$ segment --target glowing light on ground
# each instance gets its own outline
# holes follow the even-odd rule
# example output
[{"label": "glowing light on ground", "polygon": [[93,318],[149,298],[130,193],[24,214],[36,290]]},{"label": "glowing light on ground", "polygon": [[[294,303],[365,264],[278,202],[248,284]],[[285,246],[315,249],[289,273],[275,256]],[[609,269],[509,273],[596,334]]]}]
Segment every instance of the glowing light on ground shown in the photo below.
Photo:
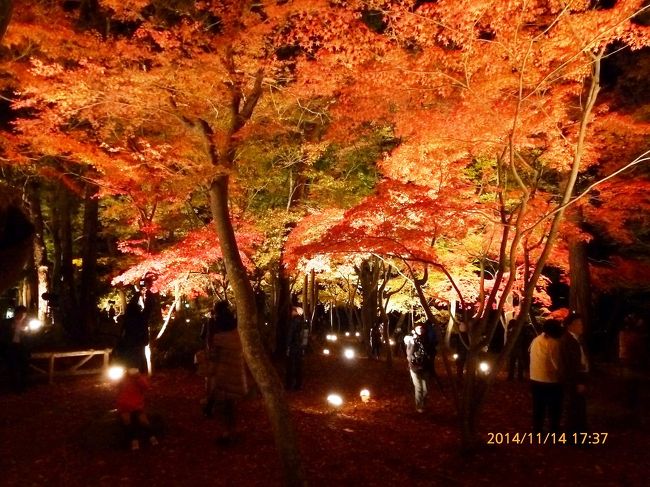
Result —
[{"label": "glowing light on ground", "polygon": [[459,357],[460,356],[456,353],[455,352],[452,356],[453,361],[454,360],[457,360]]},{"label": "glowing light on ground", "polygon": [[330,354],[330,350],[326,348],[324,350],[323,348],[323,353],[324,355],[328,355]]},{"label": "glowing light on ground", "polygon": [[355,332],[355,336],[358,337],[360,337],[360,332]]},{"label": "glowing light on ground", "polygon": [[352,359],[355,358],[355,353],[354,349],[348,348],[344,350],[344,357],[348,359]]},{"label": "glowing light on ground", "polygon": [[368,402],[370,398],[370,391],[367,389],[362,389],[360,392],[360,396],[362,401],[364,402]]},{"label": "glowing light on ground", "polygon": [[33,331],[31,332],[37,331],[42,328],[43,325],[41,321],[37,319],[33,319],[29,321],[28,326],[29,331]]},{"label": "glowing light on ground", "polygon": [[488,362],[483,361],[479,363],[479,370],[484,373],[488,373],[490,369]]},{"label": "glowing light on ground", "polygon": [[122,379],[124,377],[125,373],[125,368],[121,366],[112,366],[108,368],[107,374],[108,378],[113,381],[118,381]]},{"label": "glowing light on ground", "polygon": [[350,336],[350,333],[349,332],[345,332],[345,336],[348,337]]},{"label": "glowing light on ground", "polygon": [[328,334],[326,337],[327,340],[332,342],[336,342],[338,337],[337,336],[336,334]]},{"label": "glowing light on ground", "polygon": [[395,341],[395,340],[391,338],[390,340],[389,338],[389,344],[392,346],[394,346],[396,342]]},{"label": "glowing light on ground", "polygon": [[343,404],[343,400],[341,396],[337,394],[329,394],[327,398],[328,403],[333,406],[338,407],[339,407]]}]

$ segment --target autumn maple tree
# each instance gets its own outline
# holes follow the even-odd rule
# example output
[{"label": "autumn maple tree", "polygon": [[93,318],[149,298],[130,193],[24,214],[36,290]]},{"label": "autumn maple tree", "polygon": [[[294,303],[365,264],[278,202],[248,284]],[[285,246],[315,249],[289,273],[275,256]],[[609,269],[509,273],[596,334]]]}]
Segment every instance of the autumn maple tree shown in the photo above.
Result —
[{"label": "autumn maple tree", "polygon": [[[6,37],[3,89],[8,93],[15,120],[2,143],[3,157],[13,167],[88,193],[84,198],[110,201],[105,216],[130,226],[130,248],[144,254],[141,262],[120,279],[127,283],[143,270],[158,267],[162,286],[177,283],[190,268],[222,259],[234,297],[246,359],[266,401],[289,484],[300,484],[303,478],[282,387],[266,355],[258,329],[260,321],[249,271],[243,259],[247,231],[237,237],[233,219],[246,221],[279,174],[288,174],[282,206],[289,210],[313,188],[317,209],[300,223],[287,243],[287,260],[326,254],[363,256],[355,262],[366,301],[387,300],[387,267],[407,274],[426,312],[433,297],[475,305],[472,313],[463,318],[469,328],[467,372],[459,400],[465,447],[472,443],[483,398],[499,367],[484,380],[478,376],[478,357],[506,311],[515,313],[519,325],[497,361],[502,364],[540,292],[539,283],[545,264],[555,257],[554,248],[567,209],[577,205],[581,189],[613,191],[613,186],[600,182],[616,171],[644,162],[643,149],[602,168],[598,180],[582,189],[582,176],[601,163],[592,127],[609,109],[598,101],[602,60],[623,48],[638,49],[648,44],[647,28],[636,20],[644,2],[621,0],[608,9],[588,1],[461,1],[375,0],[264,2],[167,2],[102,0],[86,2],[68,12],[48,2],[25,2],[16,7]],[[374,184],[375,174],[356,187],[358,195],[340,196],[350,171],[334,173],[330,164],[335,146],[342,152],[375,134],[381,139],[366,166],[375,167],[383,179],[374,193],[349,210]],[[267,214],[277,216],[274,247],[281,254],[287,227],[300,217],[280,218],[277,202]],[[203,226],[213,224],[221,251],[215,252]],[[156,248],[175,229],[174,247]],[[329,186],[309,185],[319,178],[328,179]],[[375,315],[363,318],[367,328]]]}]

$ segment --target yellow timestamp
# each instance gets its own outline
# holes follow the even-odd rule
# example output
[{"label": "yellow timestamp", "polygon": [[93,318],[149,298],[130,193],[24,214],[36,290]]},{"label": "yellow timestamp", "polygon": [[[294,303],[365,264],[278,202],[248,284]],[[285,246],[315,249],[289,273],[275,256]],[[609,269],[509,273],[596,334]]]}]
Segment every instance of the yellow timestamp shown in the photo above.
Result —
[{"label": "yellow timestamp", "polygon": [[603,445],[607,442],[608,436],[608,432],[589,432],[567,433],[547,433],[517,432],[513,433],[507,432],[503,433],[499,432],[488,432],[487,445],[586,445]]}]

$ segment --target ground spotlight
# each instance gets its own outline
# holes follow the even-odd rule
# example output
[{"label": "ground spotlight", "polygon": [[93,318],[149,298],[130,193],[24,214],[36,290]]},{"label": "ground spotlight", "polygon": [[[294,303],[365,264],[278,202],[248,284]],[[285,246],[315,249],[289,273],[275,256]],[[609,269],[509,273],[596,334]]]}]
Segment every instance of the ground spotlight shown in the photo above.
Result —
[{"label": "ground spotlight", "polygon": [[350,348],[348,348],[344,350],[344,357],[348,359],[351,359],[355,358],[355,353],[354,349]]},{"label": "ground spotlight", "polygon": [[458,360],[459,356],[458,353],[454,353],[452,356],[453,361],[454,360]]},{"label": "ground spotlight", "polygon": [[107,374],[108,378],[113,381],[118,381],[122,379],[124,377],[125,373],[125,368],[121,366],[112,366],[108,369]]},{"label": "ground spotlight", "polygon": [[330,350],[326,348],[324,350],[323,348],[323,353],[324,355],[328,355],[330,354]]},{"label": "ground spotlight", "polygon": [[484,373],[488,373],[490,369],[488,362],[484,361],[483,361],[479,363],[479,370]]},{"label": "ground spotlight", "polygon": [[34,332],[39,330],[43,325],[41,321],[37,319],[33,319],[29,321],[28,326],[29,331],[30,331]]},{"label": "ground spotlight", "polygon": [[364,403],[369,401],[370,397],[370,391],[367,389],[363,389],[360,391],[360,395],[361,399]]},{"label": "ground spotlight", "polygon": [[339,407],[343,404],[343,400],[341,396],[337,394],[332,394],[328,395],[327,400],[329,404],[335,407]]}]

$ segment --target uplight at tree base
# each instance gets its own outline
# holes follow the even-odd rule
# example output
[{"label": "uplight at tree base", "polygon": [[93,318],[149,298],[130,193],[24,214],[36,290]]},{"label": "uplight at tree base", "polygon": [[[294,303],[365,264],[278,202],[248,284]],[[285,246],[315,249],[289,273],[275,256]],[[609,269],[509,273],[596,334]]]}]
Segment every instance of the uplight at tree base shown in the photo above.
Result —
[{"label": "uplight at tree base", "polygon": [[358,337],[360,337],[360,332],[355,332],[355,336]]},{"label": "uplight at tree base", "polygon": [[325,355],[330,355],[330,350],[326,348],[324,348],[322,353]]},{"label": "uplight at tree base", "polygon": [[483,361],[479,363],[479,370],[484,373],[486,374],[489,372],[490,368],[489,363],[485,361]]},{"label": "uplight at tree base", "polygon": [[452,359],[454,360],[458,360],[459,356],[457,353],[455,353],[452,355]]},{"label": "uplight at tree base", "polygon": [[393,346],[396,344],[395,340],[391,338],[390,340],[389,338],[389,343],[392,347]]},{"label": "uplight at tree base", "polygon": [[362,389],[360,392],[360,397],[361,399],[364,403],[369,401],[370,397],[370,391],[367,389]]},{"label": "uplight at tree base", "polygon": [[350,333],[349,332],[345,332],[345,336],[348,337],[350,336]]},{"label": "uplight at tree base", "polygon": [[118,381],[122,379],[124,377],[125,373],[125,368],[121,366],[112,366],[108,368],[107,374],[108,378],[113,381]]},{"label": "uplight at tree base", "polygon": [[149,345],[145,345],[145,354],[147,369],[148,375],[151,375],[152,373],[151,351],[151,349]]},{"label": "uplight at tree base", "polygon": [[354,349],[348,348],[344,350],[344,357],[347,359],[354,359],[355,357],[355,353]]},{"label": "uplight at tree base", "polygon": [[33,332],[37,331],[42,328],[43,325],[41,321],[37,319],[33,319],[29,321],[28,326],[29,331]]},{"label": "uplight at tree base", "polygon": [[328,395],[327,400],[330,405],[335,407],[339,407],[343,404],[343,400],[341,396],[337,394],[332,394]]}]

